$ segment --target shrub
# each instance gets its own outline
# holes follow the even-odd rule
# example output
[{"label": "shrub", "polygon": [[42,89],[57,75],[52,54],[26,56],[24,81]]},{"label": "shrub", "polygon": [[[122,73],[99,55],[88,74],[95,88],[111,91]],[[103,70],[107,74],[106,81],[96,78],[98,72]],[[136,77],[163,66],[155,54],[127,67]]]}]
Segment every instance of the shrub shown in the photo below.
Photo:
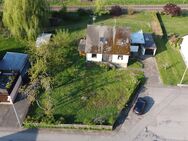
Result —
[{"label": "shrub", "polygon": [[73,21],[74,22],[80,20],[80,17],[78,13],[74,12],[68,12],[64,14],[63,19],[63,20],[68,21]]},{"label": "shrub", "polygon": [[103,0],[95,0],[94,11],[95,15],[96,15],[100,16],[104,14],[108,14],[109,11],[105,8],[106,2]]},{"label": "shrub", "polygon": [[181,41],[182,41],[179,35],[174,33],[170,35],[169,34],[169,38],[168,42],[170,45],[171,46],[177,48],[181,47],[180,46]]},{"label": "shrub", "polygon": [[164,11],[165,14],[173,16],[179,16],[181,13],[181,8],[179,7],[175,4],[170,3],[168,4],[167,4],[163,7]]},{"label": "shrub", "polygon": [[118,16],[122,15],[123,11],[122,13],[122,8],[120,6],[116,5],[117,6],[112,6],[110,10],[110,14],[113,16]]}]

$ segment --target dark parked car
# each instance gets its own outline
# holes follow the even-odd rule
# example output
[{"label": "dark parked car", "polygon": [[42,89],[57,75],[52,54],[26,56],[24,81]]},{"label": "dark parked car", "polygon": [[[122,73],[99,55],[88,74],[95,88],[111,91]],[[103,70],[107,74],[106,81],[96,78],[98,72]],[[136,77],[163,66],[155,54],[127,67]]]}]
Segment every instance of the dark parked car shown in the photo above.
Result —
[{"label": "dark parked car", "polygon": [[134,112],[139,115],[144,114],[145,108],[146,110],[147,101],[141,97],[139,98],[138,99],[133,109]]}]

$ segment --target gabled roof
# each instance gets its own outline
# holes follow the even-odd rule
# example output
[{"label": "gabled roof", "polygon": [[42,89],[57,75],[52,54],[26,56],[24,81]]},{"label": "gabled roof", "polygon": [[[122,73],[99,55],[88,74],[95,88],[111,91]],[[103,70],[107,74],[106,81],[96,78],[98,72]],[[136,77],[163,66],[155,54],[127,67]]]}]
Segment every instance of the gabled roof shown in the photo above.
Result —
[{"label": "gabled roof", "polygon": [[145,44],[145,42],[143,32],[142,30],[139,31],[131,34],[131,43],[134,44]]},{"label": "gabled roof", "polygon": [[129,28],[117,27],[104,26],[96,25],[88,25],[87,28],[86,44],[85,51],[86,53],[90,53],[107,54],[121,54],[125,55],[130,53],[130,32]]},{"label": "gabled roof", "polygon": [[26,54],[21,53],[7,52],[3,58],[0,62],[0,70],[10,70],[10,71],[12,70],[21,72],[27,62],[28,58],[28,55]]}]

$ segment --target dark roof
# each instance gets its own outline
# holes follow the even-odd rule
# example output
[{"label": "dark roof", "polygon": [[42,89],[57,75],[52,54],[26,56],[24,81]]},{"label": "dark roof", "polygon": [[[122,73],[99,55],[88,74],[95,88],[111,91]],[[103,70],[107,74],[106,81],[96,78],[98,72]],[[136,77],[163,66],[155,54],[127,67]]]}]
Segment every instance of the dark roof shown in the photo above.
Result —
[{"label": "dark roof", "polygon": [[157,48],[153,38],[152,34],[148,33],[144,33],[145,44],[144,47],[149,49],[149,48],[153,49]]},{"label": "dark roof", "polygon": [[117,27],[104,26],[96,25],[88,25],[87,30],[86,42],[85,51],[86,53],[90,53],[109,54],[121,54],[125,55],[130,54],[130,30],[129,28]]},{"label": "dark roof", "polygon": [[12,70],[21,72],[22,71],[24,67],[27,62],[28,58],[28,55],[26,54],[21,53],[7,52],[3,58],[0,62],[0,70]]}]

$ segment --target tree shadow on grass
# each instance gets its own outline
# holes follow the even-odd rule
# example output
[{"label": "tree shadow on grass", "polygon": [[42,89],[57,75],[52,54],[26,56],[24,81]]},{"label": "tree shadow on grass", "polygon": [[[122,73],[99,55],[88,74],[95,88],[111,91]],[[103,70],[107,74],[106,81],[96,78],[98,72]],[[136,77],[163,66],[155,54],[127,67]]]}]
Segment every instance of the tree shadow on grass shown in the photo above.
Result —
[{"label": "tree shadow on grass", "polygon": [[163,36],[153,34],[154,39],[157,47],[157,53],[155,54],[159,54],[166,50],[167,50],[167,46],[166,45],[168,41],[168,37],[166,29],[164,23],[160,14],[161,13],[156,13],[157,17],[157,18],[159,21],[163,34]]},{"label": "tree shadow on grass", "polygon": [[25,48],[24,47],[18,48],[20,47],[16,48],[9,49],[1,50],[0,53],[0,61],[6,53],[7,52],[12,52],[25,53]]},{"label": "tree shadow on grass", "polygon": [[[62,11],[60,11],[55,13],[59,15],[59,17],[63,19],[60,25],[58,26],[50,27],[51,31],[52,32],[56,30],[57,29],[68,29],[69,31],[74,32],[80,30],[86,29],[87,25],[89,24],[93,24],[93,17],[92,13],[87,14],[83,15],[81,15],[76,11],[77,12],[73,12],[59,13]],[[95,23],[98,22],[111,18],[113,16],[106,14],[108,15],[104,15],[96,17],[96,19]]]},{"label": "tree shadow on grass", "polygon": [[[28,129],[21,131],[7,135],[3,136],[4,135],[1,135],[0,140],[3,141],[16,141],[14,140],[19,141],[23,141],[23,139],[29,141],[37,141],[38,129]],[[7,130],[6,132],[8,132]]]},{"label": "tree shadow on grass", "polygon": [[188,17],[188,10],[182,10],[182,12],[181,16],[184,17]]}]

